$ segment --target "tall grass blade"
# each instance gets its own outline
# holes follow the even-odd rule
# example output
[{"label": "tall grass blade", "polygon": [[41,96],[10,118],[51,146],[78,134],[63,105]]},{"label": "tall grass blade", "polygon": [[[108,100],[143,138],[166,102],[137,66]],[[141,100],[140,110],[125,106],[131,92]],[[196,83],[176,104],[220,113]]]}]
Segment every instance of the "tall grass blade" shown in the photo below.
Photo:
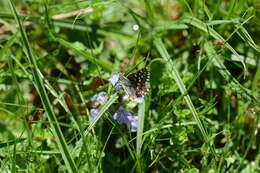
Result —
[{"label": "tall grass blade", "polygon": [[85,58],[89,61],[98,65],[104,69],[105,70],[109,72],[112,72],[113,70],[113,65],[109,62],[102,60],[98,59],[92,55],[90,55],[92,54],[86,51],[84,51],[78,48],[74,45],[67,41],[61,38],[56,38],[57,41],[65,47],[73,51],[79,55]]},{"label": "tall grass blade", "polygon": [[69,172],[74,173],[78,172],[74,161],[72,158],[67,145],[56,118],[51,104],[49,100],[48,96],[44,87],[43,81],[41,77],[40,76],[40,72],[31,48],[26,34],[22,26],[18,15],[13,2],[12,0],[9,1],[14,16],[19,27],[26,54],[26,55],[31,66],[31,68],[33,76],[33,82],[37,90],[40,97],[45,110],[50,124],[53,131],[52,131],[56,139],[58,146],[59,149],[61,153],[62,157]]},{"label": "tall grass blade", "polygon": [[199,118],[198,114],[191,100],[191,99],[187,93],[185,86],[182,81],[179,74],[175,68],[175,67],[166,49],[161,40],[162,39],[155,39],[154,42],[154,44],[159,53],[166,63],[166,66],[168,71],[176,82],[179,89],[182,95],[184,95],[184,99],[186,102],[190,110],[193,117],[197,124],[205,142],[206,143],[207,143],[211,151],[215,158],[216,158],[216,154],[214,149],[211,145],[209,139],[209,137],[200,119]]},{"label": "tall grass blade", "polygon": [[91,122],[86,131],[85,130],[85,135],[90,131],[101,117],[109,108],[118,98],[118,96],[119,95],[116,94],[112,95],[108,101],[102,106],[95,119],[92,121]]},{"label": "tall grass blade", "polygon": [[[186,17],[188,18],[183,19],[183,22],[187,24],[191,25],[203,31],[208,33],[208,34],[214,38],[223,42],[225,47],[231,51],[232,53],[238,57],[240,56],[232,46],[228,43],[227,42],[221,35],[212,28],[208,27],[208,25],[200,20],[194,17],[190,16]],[[246,71],[246,67],[244,62],[242,60],[241,63],[243,66]]]},{"label": "tall grass blade", "polygon": [[206,53],[209,57],[213,59],[213,63],[215,67],[219,69],[219,72],[220,74],[225,80],[229,85],[231,89],[232,90],[237,92],[241,94],[245,97],[255,101],[255,102],[259,103],[259,102],[254,95],[252,95],[250,90],[241,85],[236,78],[234,78],[230,72],[228,70],[224,64],[221,60],[222,58],[216,52],[213,47],[212,43],[208,42],[206,42],[204,46],[205,47]]},{"label": "tall grass blade", "polygon": [[136,147],[137,163],[138,161],[137,166],[138,172],[142,172],[141,157],[141,152],[143,141],[143,130],[144,126],[145,112],[145,100],[143,103],[138,105],[138,125],[137,134]]}]

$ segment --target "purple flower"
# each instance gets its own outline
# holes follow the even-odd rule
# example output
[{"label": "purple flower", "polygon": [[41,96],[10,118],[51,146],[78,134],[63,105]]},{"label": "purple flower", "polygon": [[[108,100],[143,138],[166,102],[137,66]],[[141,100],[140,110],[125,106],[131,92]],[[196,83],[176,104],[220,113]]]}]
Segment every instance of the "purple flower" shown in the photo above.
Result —
[{"label": "purple flower", "polygon": [[124,108],[120,107],[118,111],[113,115],[113,119],[117,121],[120,124],[124,124],[130,127],[131,131],[131,132],[135,132],[137,131],[138,123],[138,116],[133,116],[131,112],[126,111]]},{"label": "purple flower", "polygon": [[108,79],[110,83],[114,86],[116,91],[119,91],[121,88],[121,83],[120,76],[121,76],[120,72],[117,72],[115,73]]},{"label": "purple flower", "polygon": [[114,87],[119,80],[120,78],[120,73],[118,72],[114,73],[108,80]]},{"label": "purple flower", "polygon": [[103,91],[99,93],[98,93],[97,97],[97,101],[102,105],[105,104],[106,100],[106,97],[107,93]]},{"label": "purple flower", "polygon": [[94,95],[95,96],[90,97],[90,101],[94,103],[95,102],[97,102],[101,105],[105,104],[106,100],[106,97],[107,93],[103,91],[99,93]]},{"label": "purple flower", "polygon": [[126,111],[124,108],[120,107],[118,111],[113,115],[113,119],[115,120],[120,124],[124,124],[128,125],[129,123],[128,115],[129,116],[133,115],[131,113]]},{"label": "purple flower", "polygon": [[97,99],[97,94],[95,94],[95,95],[90,97],[90,101],[93,102],[95,102]]},{"label": "purple flower", "polygon": [[137,131],[138,123],[138,116],[128,116],[128,119],[130,123],[130,126],[131,132],[136,132]]},{"label": "purple flower", "polygon": [[116,91],[119,91],[121,89],[121,85],[122,84],[118,83],[114,86]]},{"label": "purple flower", "polygon": [[92,108],[94,109],[90,109],[91,120],[93,120],[91,121],[95,120],[95,117],[96,119],[98,112],[99,114],[99,109],[98,109]]}]

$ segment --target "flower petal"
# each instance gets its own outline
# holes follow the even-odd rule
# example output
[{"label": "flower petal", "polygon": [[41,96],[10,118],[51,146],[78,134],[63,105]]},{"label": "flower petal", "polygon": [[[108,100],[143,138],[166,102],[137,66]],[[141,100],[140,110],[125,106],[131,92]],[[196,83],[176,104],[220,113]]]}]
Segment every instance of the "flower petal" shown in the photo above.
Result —
[{"label": "flower petal", "polygon": [[119,80],[120,78],[120,73],[118,72],[114,73],[108,80],[114,87]]},{"label": "flower petal", "polygon": [[89,100],[92,102],[95,102],[97,99],[97,94],[93,95],[95,96],[91,96]]},{"label": "flower petal", "polygon": [[124,108],[120,107],[118,111],[113,115],[113,119],[115,120],[120,124],[124,124],[128,125],[129,123],[129,121],[128,116],[132,116],[132,113],[125,110]]},{"label": "flower petal", "polygon": [[96,108],[90,110],[91,119],[92,121],[96,119],[94,118],[96,118],[98,113],[99,113],[99,109],[94,109]]},{"label": "flower petal", "polygon": [[106,97],[107,93],[103,91],[97,94],[97,99],[96,99],[101,105],[105,104],[106,100]]},{"label": "flower petal", "polygon": [[129,123],[131,131],[132,132],[136,132],[138,127],[138,116],[128,116],[128,119],[130,123]]},{"label": "flower petal", "polygon": [[106,100],[106,97],[107,93],[103,91],[102,92],[98,92],[100,93],[93,95],[95,96],[91,96],[89,100],[95,105],[97,106],[98,104],[102,105],[105,104]]}]

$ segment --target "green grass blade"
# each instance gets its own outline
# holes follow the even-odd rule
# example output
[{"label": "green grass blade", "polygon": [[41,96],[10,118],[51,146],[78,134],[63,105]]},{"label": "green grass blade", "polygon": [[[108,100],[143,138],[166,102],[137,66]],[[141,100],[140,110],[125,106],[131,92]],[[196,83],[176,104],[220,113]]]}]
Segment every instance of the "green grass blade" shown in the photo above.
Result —
[{"label": "green grass blade", "polygon": [[136,172],[142,172],[141,158],[141,152],[143,141],[143,130],[144,126],[145,112],[145,100],[143,103],[138,105],[138,125],[137,134],[136,147],[137,163],[137,167],[138,171]]},{"label": "green grass blade", "polygon": [[[207,24],[196,18],[191,16],[189,16],[185,19],[183,19],[183,22],[187,24],[191,25],[207,33],[214,38],[219,40],[223,42],[225,47],[231,51],[232,53],[238,57],[240,56],[232,46],[228,43],[227,42],[220,34],[213,29],[207,26]],[[245,62],[241,61],[242,64],[245,70],[246,70]]]},{"label": "green grass blade", "polygon": [[100,66],[101,67],[105,70],[109,72],[112,72],[114,68],[112,64],[106,61],[98,59],[95,57],[90,53],[86,51],[84,51],[78,48],[74,45],[61,38],[56,38],[57,41],[65,47],[73,51],[77,54],[84,57],[85,58],[89,61]]},{"label": "green grass blade", "polygon": [[6,52],[8,52],[8,51],[15,42],[18,36],[18,33],[20,32],[17,32],[12,35],[4,46],[4,48],[3,46],[0,50],[0,59],[1,61],[4,56],[5,58]]},{"label": "green grass blade", "polygon": [[136,145],[137,155],[140,156],[141,152],[142,144],[143,128],[144,127],[145,111],[145,102],[141,103],[143,104],[139,104],[138,109],[138,123],[137,138]]},{"label": "green grass blade", "polygon": [[34,81],[33,81],[40,97],[45,110],[46,111],[49,122],[53,131],[52,131],[57,141],[58,146],[61,153],[62,157],[69,172],[74,173],[78,172],[74,161],[71,156],[71,155],[69,151],[63,135],[59,126],[52,107],[45,89],[44,86],[42,78],[40,76],[40,72],[34,56],[32,51],[26,34],[22,26],[16,10],[14,4],[12,0],[10,0],[10,5],[17,23],[18,23],[22,39],[25,49],[28,60],[31,65],[31,68],[33,76]]},{"label": "green grass blade", "polygon": [[220,74],[225,80],[229,85],[230,89],[241,94],[245,97],[255,101],[255,102],[259,103],[259,102],[255,96],[250,93],[252,92],[248,89],[244,87],[239,83],[237,79],[236,80],[228,70],[224,64],[221,60],[222,58],[216,52],[213,47],[212,43],[208,42],[206,42],[204,46],[207,54],[210,58],[213,58],[213,63],[216,68],[220,69],[219,72]]},{"label": "green grass blade", "polygon": [[241,38],[242,39],[246,42],[254,49],[258,52],[260,52],[260,47],[257,45],[256,44],[250,35],[247,31],[243,26],[239,26],[241,27],[238,26],[239,29],[238,32],[238,34]]},{"label": "green grass blade", "polygon": [[92,121],[91,122],[89,126],[85,132],[85,135],[90,131],[101,117],[109,108],[118,98],[118,96],[119,95],[116,94],[112,95],[108,101],[102,106],[95,119]]},{"label": "green grass blade", "polygon": [[206,143],[208,144],[210,149],[212,153],[215,157],[216,158],[215,150],[214,149],[210,144],[209,137],[203,125],[193,104],[188,94],[187,96],[187,91],[184,84],[183,83],[179,74],[175,68],[175,67],[165,47],[160,39],[156,39],[155,41],[154,39],[154,44],[161,56],[164,60],[166,62],[166,66],[168,71],[176,82],[180,91],[183,96],[184,94],[184,98],[190,110],[193,117],[197,124],[205,142]]}]

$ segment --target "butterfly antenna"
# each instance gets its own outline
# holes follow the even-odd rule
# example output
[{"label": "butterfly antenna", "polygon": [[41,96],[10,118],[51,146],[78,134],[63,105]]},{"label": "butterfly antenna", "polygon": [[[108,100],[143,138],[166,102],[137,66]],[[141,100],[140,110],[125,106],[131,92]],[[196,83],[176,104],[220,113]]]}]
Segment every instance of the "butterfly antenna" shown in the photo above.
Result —
[{"label": "butterfly antenna", "polygon": [[146,57],[145,56],[145,61],[144,64],[145,62],[145,67],[149,66],[151,61],[150,54],[150,49]]}]

